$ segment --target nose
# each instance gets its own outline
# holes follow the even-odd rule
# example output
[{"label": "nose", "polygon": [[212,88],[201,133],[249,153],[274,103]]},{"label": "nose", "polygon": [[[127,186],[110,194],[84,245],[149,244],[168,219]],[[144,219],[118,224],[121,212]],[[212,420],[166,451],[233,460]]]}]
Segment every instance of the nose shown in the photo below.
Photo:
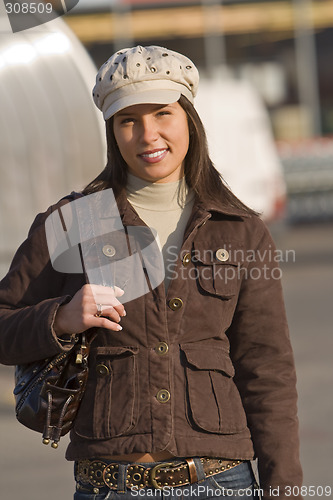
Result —
[{"label": "nose", "polygon": [[141,134],[141,141],[146,144],[151,144],[157,140],[159,136],[158,129],[158,127],[155,121],[153,116],[149,115],[146,115],[142,117],[141,128],[140,132]]}]

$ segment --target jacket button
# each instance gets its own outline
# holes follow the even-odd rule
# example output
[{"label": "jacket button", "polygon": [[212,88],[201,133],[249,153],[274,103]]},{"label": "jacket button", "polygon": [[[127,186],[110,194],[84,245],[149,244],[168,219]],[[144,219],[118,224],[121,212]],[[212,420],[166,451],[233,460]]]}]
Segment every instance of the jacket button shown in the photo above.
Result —
[{"label": "jacket button", "polygon": [[169,303],[169,307],[174,311],[180,310],[183,305],[183,303],[182,299],[178,298],[172,298],[174,299],[170,299],[168,305]]},{"label": "jacket button", "polygon": [[159,342],[155,347],[155,351],[158,355],[162,356],[168,353],[169,347],[167,343],[165,342]]},{"label": "jacket button", "polygon": [[169,401],[171,396],[169,391],[164,389],[160,390],[159,390],[156,396],[157,400],[161,403],[165,403]]},{"label": "jacket button", "polygon": [[96,366],[96,370],[97,374],[101,376],[105,376],[109,374],[109,369],[106,365],[102,364],[100,364]]},{"label": "jacket button", "polygon": [[103,246],[102,251],[104,255],[111,258],[112,257],[116,254],[116,252],[115,248],[111,245],[108,244]]},{"label": "jacket button", "polygon": [[190,253],[186,253],[183,257],[182,262],[184,266],[187,266],[191,261],[191,255]]},{"label": "jacket button", "polygon": [[224,262],[228,260],[229,258],[229,252],[225,249],[221,248],[216,251],[216,257],[219,261]]}]

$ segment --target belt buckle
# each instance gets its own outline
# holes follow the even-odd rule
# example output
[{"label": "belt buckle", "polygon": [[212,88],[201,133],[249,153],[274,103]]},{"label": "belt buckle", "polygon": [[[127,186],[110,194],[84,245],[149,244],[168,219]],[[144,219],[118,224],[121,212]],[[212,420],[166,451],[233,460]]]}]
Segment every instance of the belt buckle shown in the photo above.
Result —
[{"label": "belt buckle", "polygon": [[152,485],[155,489],[163,489],[164,484],[163,486],[161,483],[159,484],[156,478],[157,473],[161,471],[161,470],[173,465],[173,463],[161,463],[163,464],[158,464],[152,468],[150,470],[150,481]]}]

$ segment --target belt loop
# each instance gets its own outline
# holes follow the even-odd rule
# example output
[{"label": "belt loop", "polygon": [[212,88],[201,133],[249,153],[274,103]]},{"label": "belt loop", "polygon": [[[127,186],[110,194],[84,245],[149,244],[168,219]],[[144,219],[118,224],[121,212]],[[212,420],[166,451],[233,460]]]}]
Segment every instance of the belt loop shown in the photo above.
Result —
[{"label": "belt loop", "polygon": [[125,493],[126,491],[126,480],[128,464],[119,463],[118,466],[118,471],[117,488],[117,492],[120,493]]},{"label": "belt loop", "polygon": [[194,457],[193,460],[196,468],[198,480],[197,478],[198,483],[206,478],[206,475],[204,471],[202,463],[200,458],[196,457]]},{"label": "belt loop", "polygon": [[188,466],[189,472],[190,484],[192,484],[198,482],[198,479],[196,467],[193,458],[185,458],[186,461]]}]

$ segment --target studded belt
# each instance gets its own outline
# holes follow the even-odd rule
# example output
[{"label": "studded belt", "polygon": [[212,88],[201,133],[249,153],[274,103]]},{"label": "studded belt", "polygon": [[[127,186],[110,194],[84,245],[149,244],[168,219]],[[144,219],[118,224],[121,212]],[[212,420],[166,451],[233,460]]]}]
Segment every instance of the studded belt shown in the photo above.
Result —
[{"label": "studded belt", "polygon": [[[150,468],[137,463],[130,464],[127,468],[126,484],[127,488],[137,488],[152,487],[158,489],[165,487],[177,487],[195,483],[198,479],[195,464],[192,458],[187,458],[183,461],[161,462]],[[112,489],[117,489],[117,485],[119,466],[117,462],[106,463],[102,460],[84,460],[76,462],[76,469],[75,478],[78,483],[84,485],[90,485],[97,489],[106,486]],[[218,458],[203,457],[205,458],[200,458],[206,477],[209,477],[232,468],[240,464],[243,461],[237,460],[226,460]]]}]

